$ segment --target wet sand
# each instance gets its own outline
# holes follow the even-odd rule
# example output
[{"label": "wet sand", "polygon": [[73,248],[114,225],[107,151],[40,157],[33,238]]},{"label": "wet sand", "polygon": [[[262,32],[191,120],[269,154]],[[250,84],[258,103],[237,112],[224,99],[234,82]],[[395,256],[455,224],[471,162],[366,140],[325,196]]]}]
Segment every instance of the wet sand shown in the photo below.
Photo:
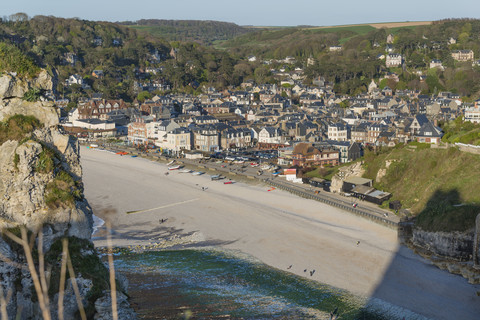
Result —
[{"label": "wet sand", "polygon": [[[268,186],[237,183],[226,185],[221,181],[211,181],[208,174],[199,176],[173,171],[166,175],[166,165],[139,158],[118,155],[82,147],[81,152],[86,196],[96,215],[112,222],[114,246],[146,245],[165,239],[188,237],[193,240],[186,247],[213,247],[237,250],[252,256],[271,266],[364,296],[378,298],[435,319],[476,319],[480,313],[480,298],[476,294],[480,287],[468,284],[466,280],[438,269],[406,248],[399,246],[395,231],[322,203],[297,197],[281,190],[268,191]],[[106,246],[104,234],[100,229],[93,240],[97,246]],[[312,276],[306,270],[317,270]]]}]

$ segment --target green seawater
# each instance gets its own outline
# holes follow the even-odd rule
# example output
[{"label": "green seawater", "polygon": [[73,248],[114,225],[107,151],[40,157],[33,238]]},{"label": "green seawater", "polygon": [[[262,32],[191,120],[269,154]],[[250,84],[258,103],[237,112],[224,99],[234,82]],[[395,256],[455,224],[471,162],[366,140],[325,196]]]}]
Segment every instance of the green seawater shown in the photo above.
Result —
[{"label": "green seawater", "polygon": [[423,319],[423,317],[386,303],[355,296],[346,291],[338,289],[270,267],[249,257],[236,252],[211,250],[176,250],[139,253],[123,253],[115,256],[115,268],[129,278],[129,294],[140,319],[184,319],[190,316],[194,319],[330,319],[330,314],[336,309],[340,319]]}]

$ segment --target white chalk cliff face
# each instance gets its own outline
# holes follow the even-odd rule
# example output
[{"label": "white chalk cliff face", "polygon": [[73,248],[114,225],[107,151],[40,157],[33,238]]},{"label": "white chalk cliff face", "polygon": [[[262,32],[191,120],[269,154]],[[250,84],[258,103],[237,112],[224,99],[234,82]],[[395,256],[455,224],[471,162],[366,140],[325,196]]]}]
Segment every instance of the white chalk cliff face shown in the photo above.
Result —
[{"label": "white chalk cliff face", "polygon": [[[82,248],[79,252],[73,253],[77,263],[84,257],[91,259],[95,254],[91,241],[92,223],[92,211],[83,195],[82,172],[79,159],[79,146],[76,139],[62,132],[59,122],[59,112],[53,103],[41,98],[35,102],[29,102],[22,99],[25,93],[34,88],[47,90],[52,88],[52,78],[43,70],[36,79],[30,80],[21,79],[9,74],[0,74],[0,125],[5,126],[6,121],[15,115],[34,116],[38,121],[34,130],[22,139],[8,139],[0,135],[0,227],[2,231],[0,238],[0,283],[3,295],[10,291],[12,293],[7,305],[8,319],[15,319],[20,310],[20,319],[43,319],[23,250],[5,235],[4,230],[25,226],[30,231],[40,230],[43,235],[43,250],[52,275],[50,285],[54,288],[59,288],[58,279],[54,275],[59,270],[60,252],[58,248],[59,239],[66,237],[73,239],[79,238]],[[96,300],[89,302],[90,291],[98,284],[83,274],[76,274],[76,281],[80,289],[85,306],[95,310]],[[70,279],[65,290],[64,307],[64,319],[73,319],[78,317],[78,308]],[[50,311],[53,320],[58,318],[57,302],[58,293],[50,295]],[[102,319],[108,316],[108,311],[97,310],[90,313],[89,317]],[[93,272],[105,272],[108,280],[108,271],[98,258]],[[133,311],[127,307],[118,311],[128,315],[129,320],[135,318]],[[95,298],[99,300],[109,296],[106,284],[100,290],[106,290]],[[56,195],[53,189],[62,191],[65,198]]]},{"label": "white chalk cliff face", "polygon": [[[31,230],[47,224],[52,230],[51,236],[74,236],[86,239],[90,239],[92,228],[91,210],[83,196],[76,199],[74,205],[55,208],[46,204],[45,197],[47,185],[53,181],[58,170],[63,170],[71,176],[78,184],[81,193],[82,189],[81,181],[82,171],[79,159],[79,147],[76,139],[60,131],[58,111],[52,102],[43,101],[31,102],[22,100],[23,94],[31,87],[50,89],[53,83],[44,70],[39,78],[30,82],[18,79],[10,75],[0,76],[0,121],[4,121],[14,115],[18,114],[36,117],[42,125],[33,131],[32,138],[25,141],[8,140],[0,146],[0,228],[10,228],[20,225],[24,225]],[[40,155],[47,148],[55,153],[55,169],[50,172],[42,172],[38,170]]]}]

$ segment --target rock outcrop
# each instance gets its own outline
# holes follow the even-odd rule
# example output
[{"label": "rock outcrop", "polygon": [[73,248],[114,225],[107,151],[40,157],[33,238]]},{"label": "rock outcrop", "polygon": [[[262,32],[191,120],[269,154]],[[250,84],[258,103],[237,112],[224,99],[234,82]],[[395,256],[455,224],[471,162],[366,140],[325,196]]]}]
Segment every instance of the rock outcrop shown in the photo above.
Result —
[{"label": "rock outcrop", "polygon": [[421,247],[439,256],[446,257],[461,261],[467,261],[472,259],[473,249],[473,240],[474,236],[473,233],[448,232],[427,232],[417,228],[413,230],[412,244],[418,247]]},{"label": "rock outcrop", "polygon": [[355,176],[361,177],[364,173],[365,171],[363,167],[361,162],[356,162],[351,165],[340,168],[339,172],[334,176],[332,178],[330,187],[331,191],[339,193],[342,191],[343,183],[344,180]]},{"label": "rock outcrop", "polygon": [[[10,121],[12,116],[21,115],[36,119],[34,128],[20,139],[16,134],[13,139],[4,134],[0,136],[0,225],[2,232],[0,239],[0,283],[4,294],[10,291],[12,293],[7,305],[8,318],[13,320],[20,310],[20,319],[43,319],[42,314],[25,255],[23,248],[6,235],[8,230],[13,233],[23,227],[32,232],[42,232],[42,247],[50,281],[49,287],[58,288],[61,253],[61,239],[66,237],[77,244],[69,249],[78,251],[69,253],[77,266],[85,261],[83,274],[76,274],[76,282],[80,289],[83,303],[90,312],[90,318],[96,317],[102,319],[107,318],[104,303],[100,303],[103,307],[102,311],[95,312],[95,300],[104,301],[108,300],[107,289],[102,296],[102,292],[109,283],[103,280],[101,285],[88,278],[88,268],[92,267],[92,274],[104,272],[108,276],[108,271],[95,253],[90,239],[92,230],[92,211],[83,195],[82,170],[80,165],[79,144],[75,138],[63,133],[59,126],[59,112],[53,103],[42,98],[35,102],[29,102],[22,99],[25,93],[34,88],[48,90],[52,88],[52,78],[43,70],[36,79],[30,80],[21,79],[9,74],[3,74],[0,78],[0,122]],[[70,281],[65,289],[64,319],[72,319],[77,317],[79,308]],[[55,290],[49,290],[51,319],[58,318]],[[120,312],[128,314],[130,319],[133,314],[125,297],[121,302]],[[89,251],[84,248],[91,245]]]}]

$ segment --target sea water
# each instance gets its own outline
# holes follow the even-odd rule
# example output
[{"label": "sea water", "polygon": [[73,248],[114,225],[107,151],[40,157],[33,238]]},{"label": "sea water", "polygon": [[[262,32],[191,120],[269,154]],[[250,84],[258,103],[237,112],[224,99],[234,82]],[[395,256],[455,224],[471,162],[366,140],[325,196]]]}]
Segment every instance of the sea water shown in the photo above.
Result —
[{"label": "sea water", "polygon": [[423,317],[406,310],[378,300],[367,299],[355,296],[348,292],[271,267],[235,251],[201,250],[174,250],[138,253],[124,253],[115,256],[115,268],[129,277],[129,292],[140,319],[181,319],[188,315],[193,315],[195,319],[330,319],[332,312],[337,311],[338,319],[424,319]]}]

